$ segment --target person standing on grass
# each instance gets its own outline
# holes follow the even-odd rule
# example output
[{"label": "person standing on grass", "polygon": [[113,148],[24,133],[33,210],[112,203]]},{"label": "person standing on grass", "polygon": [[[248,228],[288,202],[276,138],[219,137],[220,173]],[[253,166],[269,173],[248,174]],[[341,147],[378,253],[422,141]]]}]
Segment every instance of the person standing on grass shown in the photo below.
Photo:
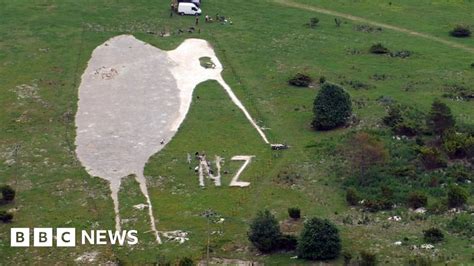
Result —
[{"label": "person standing on grass", "polygon": [[195,22],[196,27],[199,23],[199,16],[196,16],[195,21]]}]

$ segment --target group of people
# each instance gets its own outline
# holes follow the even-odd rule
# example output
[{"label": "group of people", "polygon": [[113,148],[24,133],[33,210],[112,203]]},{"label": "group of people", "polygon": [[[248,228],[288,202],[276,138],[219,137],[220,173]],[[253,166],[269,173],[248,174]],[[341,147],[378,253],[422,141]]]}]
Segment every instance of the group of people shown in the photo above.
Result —
[{"label": "group of people", "polygon": [[[232,25],[233,23],[231,19],[230,18],[226,18],[223,16],[219,16],[218,12],[215,17],[215,21],[219,22],[222,22],[220,23],[224,24],[228,23]],[[214,22],[214,20],[211,16],[207,15],[205,16],[205,20],[207,23],[211,23]]]}]

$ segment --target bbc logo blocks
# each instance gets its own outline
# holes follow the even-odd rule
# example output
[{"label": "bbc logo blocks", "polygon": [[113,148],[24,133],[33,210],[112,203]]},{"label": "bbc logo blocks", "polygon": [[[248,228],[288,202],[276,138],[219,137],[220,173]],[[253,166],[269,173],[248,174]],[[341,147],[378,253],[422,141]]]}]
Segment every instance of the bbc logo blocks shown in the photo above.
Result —
[{"label": "bbc logo blocks", "polygon": [[29,247],[30,243],[31,233],[33,233],[33,247],[53,247],[54,240],[57,247],[74,247],[76,244],[76,232],[75,228],[57,228],[55,235],[52,228],[33,228],[32,230],[29,228],[12,228],[10,237],[11,247]]}]

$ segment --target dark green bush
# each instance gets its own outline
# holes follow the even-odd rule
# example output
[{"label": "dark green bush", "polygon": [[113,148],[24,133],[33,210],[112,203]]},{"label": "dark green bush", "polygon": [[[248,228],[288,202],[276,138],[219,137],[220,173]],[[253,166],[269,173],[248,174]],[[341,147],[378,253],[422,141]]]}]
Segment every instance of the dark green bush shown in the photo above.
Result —
[{"label": "dark green bush", "polygon": [[266,253],[274,251],[278,249],[279,241],[282,234],[281,234],[278,222],[274,216],[267,210],[259,211],[256,216],[251,222],[250,227],[248,234],[248,238],[253,245],[260,251]]},{"label": "dark green bush", "polygon": [[368,199],[367,201],[366,199],[363,205],[367,211],[374,212],[376,212],[384,210],[389,210],[393,208],[393,201],[386,199]]},{"label": "dark green bush", "polygon": [[444,240],[444,235],[440,229],[434,227],[423,231],[424,236],[424,240],[429,243],[436,243],[440,242]]},{"label": "dark green bush", "polygon": [[185,258],[181,258],[178,264],[180,266],[191,266],[195,265],[194,261],[191,259],[187,257],[183,257]]},{"label": "dark green bush", "polygon": [[376,254],[366,251],[361,251],[360,254],[360,261],[359,265],[362,266],[373,266],[377,265],[377,259]]},{"label": "dark green bush", "polygon": [[403,120],[402,114],[399,105],[390,105],[388,108],[388,112],[387,116],[383,117],[382,122],[386,125],[393,128],[394,127],[398,124],[402,122]]},{"label": "dark green bush", "polygon": [[471,176],[472,168],[469,168],[461,164],[454,164],[447,169],[446,173],[448,177],[452,180],[458,183],[464,183],[469,180],[470,180]]},{"label": "dark green bush", "polygon": [[3,200],[3,201],[8,202],[10,202],[14,200],[15,196],[15,190],[13,190],[9,185],[5,185],[1,187],[0,188],[2,194]]},{"label": "dark green bush", "polygon": [[411,106],[407,106],[398,104],[391,104],[388,108],[388,114],[381,120],[385,125],[390,126],[395,135],[410,136],[415,136],[423,131],[423,126],[425,118],[424,114]]},{"label": "dark green bush", "polygon": [[13,220],[13,216],[12,214],[5,211],[0,211],[0,221],[4,222],[2,223],[7,223],[11,222],[12,218]]},{"label": "dark green bush", "polygon": [[300,236],[297,251],[299,258],[311,260],[325,260],[337,258],[341,250],[341,243],[338,228],[327,219],[311,218],[305,224]]},{"label": "dark green bush", "polygon": [[295,236],[289,235],[283,235],[279,238],[278,243],[278,250],[287,251],[292,251],[296,249],[298,244],[297,238]]},{"label": "dark green bush", "polygon": [[398,123],[393,127],[393,131],[396,135],[412,137],[418,135],[419,133],[418,126],[416,123],[412,123],[415,121],[403,121],[399,123]]},{"label": "dark green bush", "polygon": [[467,238],[471,238],[474,237],[474,216],[470,214],[466,213],[462,213],[462,214],[457,215],[450,220],[447,225],[447,228],[450,232],[463,235],[467,237]]},{"label": "dark green bush", "polygon": [[314,18],[310,18],[310,21],[309,26],[312,28],[316,27],[319,22],[319,19],[316,17],[312,17]]},{"label": "dark green bush", "polygon": [[300,73],[298,73],[288,81],[289,84],[298,87],[308,87],[312,82],[312,78],[307,75]]},{"label": "dark green bush", "polygon": [[313,127],[318,130],[330,130],[345,125],[352,114],[352,105],[349,94],[341,87],[334,84],[330,84],[326,82],[323,85],[316,98],[315,98],[313,110],[315,117],[313,123]]},{"label": "dark green bush", "polygon": [[420,192],[411,192],[408,197],[408,204],[411,208],[416,209],[423,207],[426,207],[428,203],[428,199],[426,195],[424,193]]},{"label": "dark green bush", "polygon": [[353,188],[348,188],[346,192],[346,202],[350,205],[354,206],[358,205],[358,203],[360,199],[358,195],[356,190]]},{"label": "dark green bush", "polygon": [[429,170],[439,168],[446,167],[447,164],[441,153],[437,148],[433,147],[430,147],[424,146],[419,148],[420,158],[420,159],[423,164],[425,168]]},{"label": "dark green bush", "polygon": [[443,139],[443,145],[444,149],[448,155],[452,159],[459,159],[468,157],[472,157],[474,154],[474,137],[464,133],[459,133],[451,132]]},{"label": "dark green bush", "polygon": [[462,25],[457,25],[450,33],[451,36],[461,38],[470,37],[472,32],[471,31],[468,26]]},{"label": "dark green bush", "polygon": [[289,217],[291,217],[291,218],[296,220],[300,218],[301,216],[301,212],[299,208],[289,208],[288,211]]},{"label": "dark green bush", "polygon": [[427,209],[429,213],[434,214],[442,214],[446,212],[448,210],[447,205],[445,202],[439,201],[437,201],[429,205]]},{"label": "dark green bush", "polygon": [[467,201],[469,195],[468,192],[459,186],[452,185],[449,187],[448,194],[448,207],[453,208],[460,207],[464,205]]},{"label": "dark green bush", "polygon": [[381,43],[377,43],[377,44],[372,45],[369,50],[370,53],[377,54],[389,54],[390,52],[390,50],[382,45]]}]

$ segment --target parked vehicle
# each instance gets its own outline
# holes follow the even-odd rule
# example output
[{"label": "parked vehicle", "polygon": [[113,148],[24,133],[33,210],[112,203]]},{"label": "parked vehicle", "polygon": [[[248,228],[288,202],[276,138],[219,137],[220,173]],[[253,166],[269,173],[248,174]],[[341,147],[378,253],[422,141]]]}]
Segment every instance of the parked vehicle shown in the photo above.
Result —
[{"label": "parked vehicle", "polygon": [[193,15],[198,16],[196,15],[201,15],[201,9],[198,7],[193,3],[184,2],[180,2],[178,5],[178,14],[183,15]]},{"label": "parked vehicle", "polygon": [[178,0],[178,3],[193,3],[198,7],[200,7],[201,3],[201,0]]}]

